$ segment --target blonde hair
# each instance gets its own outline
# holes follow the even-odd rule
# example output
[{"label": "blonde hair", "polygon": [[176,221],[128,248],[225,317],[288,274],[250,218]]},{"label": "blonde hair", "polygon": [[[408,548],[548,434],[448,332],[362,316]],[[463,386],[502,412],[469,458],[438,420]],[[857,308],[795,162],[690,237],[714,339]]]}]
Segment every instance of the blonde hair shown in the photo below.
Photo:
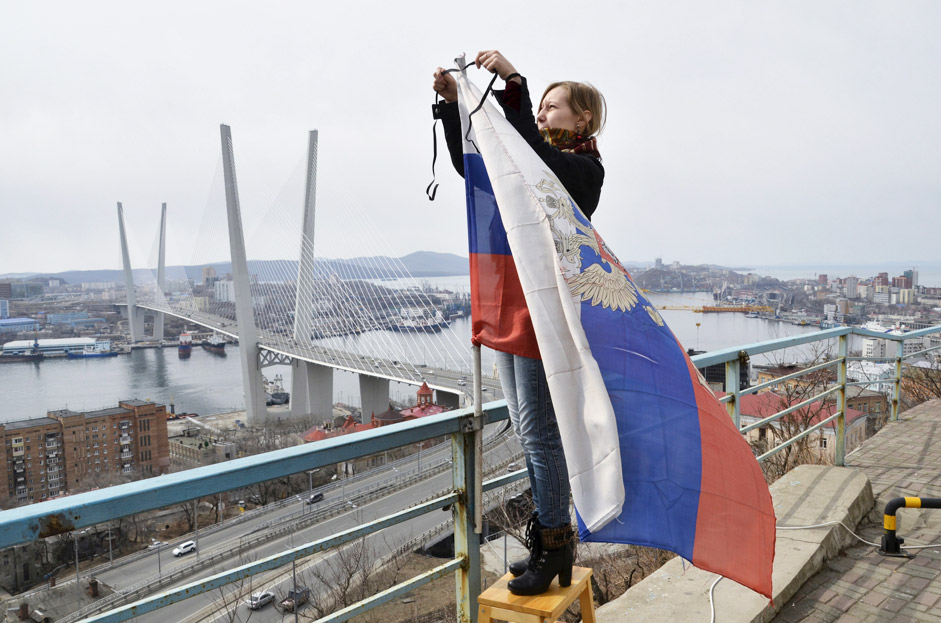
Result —
[{"label": "blonde hair", "polygon": [[578,116],[587,110],[591,113],[591,118],[588,122],[584,134],[588,136],[599,134],[603,130],[606,119],[606,103],[604,97],[597,88],[590,84],[572,81],[559,81],[551,84],[546,88],[540,100],[538,108],[542,108],[542,103],[548,93],[556,87],[561,87],[568,93],[570,106]]}]

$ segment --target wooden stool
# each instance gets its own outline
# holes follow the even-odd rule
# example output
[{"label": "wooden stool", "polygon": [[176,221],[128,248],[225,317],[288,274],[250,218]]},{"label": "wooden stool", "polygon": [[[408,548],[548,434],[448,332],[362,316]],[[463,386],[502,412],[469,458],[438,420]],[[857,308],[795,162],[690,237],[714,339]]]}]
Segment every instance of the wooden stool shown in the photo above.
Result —
[{"label": "wooden stool", "polygon": [[508,581],[514,578],[509,572],[478,597],[479,610],[478,623],[489,623],[494,620],[516,623],[555,623],[558,618],[575,600],[579,599],[583,623],[595,623],[595,619],[591,583],[592,568],[573,567],[572,580],[570,587],[560,588],[557,578],[553,581],[548,591],[542,594],[533,596],[520,596],[512,594],[507,587]]}]

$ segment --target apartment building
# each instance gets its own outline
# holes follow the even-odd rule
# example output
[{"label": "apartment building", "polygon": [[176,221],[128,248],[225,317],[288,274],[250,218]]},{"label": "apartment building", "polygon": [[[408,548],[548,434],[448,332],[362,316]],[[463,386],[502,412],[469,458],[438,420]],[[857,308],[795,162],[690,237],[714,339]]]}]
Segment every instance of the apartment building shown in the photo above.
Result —
[{"label": "apartment building", "polygon": [[97,474],[104,476],[115,473],[130,475],[136,473],[145,477],[167,472],[170,464],[166,421],[166,407],[152,402],[129,400],[121,401],[117,407],[85,412],[66,410],[51,411],[44,417],[0,424],[0,436],[3,440],[8,468],[0,471],[0,501],[34,502],[77,491],[85,478]]}]

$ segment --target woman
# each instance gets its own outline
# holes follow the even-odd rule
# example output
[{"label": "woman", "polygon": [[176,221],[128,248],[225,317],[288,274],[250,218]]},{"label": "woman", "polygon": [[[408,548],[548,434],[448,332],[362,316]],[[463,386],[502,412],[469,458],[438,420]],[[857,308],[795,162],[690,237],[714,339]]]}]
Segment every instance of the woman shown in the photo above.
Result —
[{"label": "woman", "polygon": [[[509,582],[510,591],[521,596],[545,592],[557,574],[562,587],[570,584],[575,545],[569,510],[570,486],[558,427],[549,392],[542,360],[497,351],[497,365],[512,424],[525,454],[528,473],[536,509],[527,532],[530,560],[512,563],[509,568],[516,578]],[[598,204],[604,173],[594,137],[603,127],[604,99],[594,86],[575,82],[556,82],[547,87],[540,101],[538,114],[534,117],[527,82],[498,50],[479,51],[475,64],[499,75],[506,83],[505,91],[494,91],[507,119],[560,180],[586,217],[590,218]],[[458,110],[456,81],[440,67],[435,71],[433,88],[445,102],[435,106],[435,117],[442,119],[453,166],[463,176],[464,171],[461,128]]]}]

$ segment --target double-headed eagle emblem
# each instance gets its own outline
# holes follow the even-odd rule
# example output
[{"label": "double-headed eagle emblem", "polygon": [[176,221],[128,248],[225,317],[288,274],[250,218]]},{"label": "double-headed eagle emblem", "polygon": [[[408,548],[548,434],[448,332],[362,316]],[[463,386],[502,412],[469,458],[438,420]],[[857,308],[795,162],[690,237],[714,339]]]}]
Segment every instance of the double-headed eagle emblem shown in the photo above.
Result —
[{"label": "double-headed eagle emblem", "polygon": [[[546,212],[558,255],[562,271],[573,297],[578,301],[590,301],[592,306],[600,305],[605,309],[629,311],[637,305],[640,297],[635,286],[617,259],[601,238],[590,225],[583,224],[575,214],[575,206],[551,173],[545,172],[547,177],[535,185],[536,189],[545,195],[540,199],[545,203]],[[582,253],[585,246],[593,251],[598,261],[583,267]],[[655,323],[663,327],[663,320],[655,309],[644,301],[643,306]]]}]

